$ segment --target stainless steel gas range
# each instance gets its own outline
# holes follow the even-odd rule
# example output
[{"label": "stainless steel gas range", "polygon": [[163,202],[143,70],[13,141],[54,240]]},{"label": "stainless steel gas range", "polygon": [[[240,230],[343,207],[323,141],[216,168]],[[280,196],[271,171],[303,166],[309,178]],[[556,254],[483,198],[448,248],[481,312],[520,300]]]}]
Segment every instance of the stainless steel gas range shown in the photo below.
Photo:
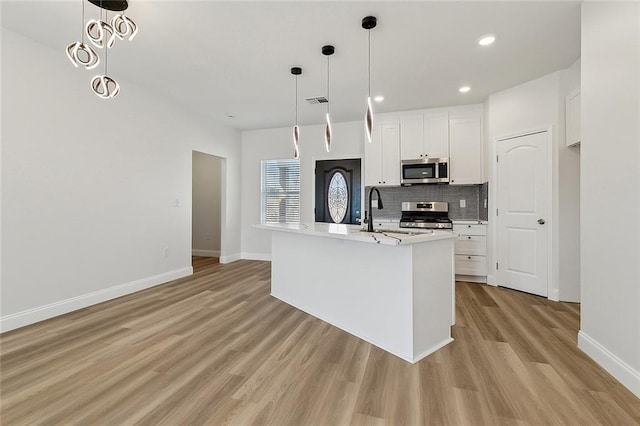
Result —
[{"label": "stainless steel gas range", "polygon": [[404,228],[439,229],[448,230],[452,229],[452,222],[448,216],[448,202],[441,202],[424,201],[420,202],[402,202],[402,214],[399,227]]}]

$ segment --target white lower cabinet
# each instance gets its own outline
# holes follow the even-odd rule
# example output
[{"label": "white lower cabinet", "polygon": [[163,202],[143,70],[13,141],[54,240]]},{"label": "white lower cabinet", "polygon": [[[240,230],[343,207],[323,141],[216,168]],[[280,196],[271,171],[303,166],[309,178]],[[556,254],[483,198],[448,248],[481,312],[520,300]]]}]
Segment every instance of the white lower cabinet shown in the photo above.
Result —
[{"label": "white lower cabinet", "polygon": [[487,249],[486,240],[486,224],[453,224],[453,231],[456,237],[455,242],[455,271],[457,279],[465,281],[486,282],[487,270],[487,262],[486,253]]}]

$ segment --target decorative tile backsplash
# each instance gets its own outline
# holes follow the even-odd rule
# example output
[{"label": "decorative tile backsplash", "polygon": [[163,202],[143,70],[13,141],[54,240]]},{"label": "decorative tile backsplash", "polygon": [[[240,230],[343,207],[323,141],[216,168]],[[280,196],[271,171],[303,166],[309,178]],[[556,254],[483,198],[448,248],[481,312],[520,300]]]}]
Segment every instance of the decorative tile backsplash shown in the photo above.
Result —
[{"label": "decorative tile backsplash", "polygon": [[[374,210],[374,218],[400,219],[401,214],[401,203],[405,201],[443,201],[449,203],[449,217],[454,220],[487,220],[488,211],[484,207],[484,200],[488,195],[488,183],[481,185],[458,186],[454,185],[423,185],[384,187],[378,187],[384,206],[382,210]],[[368,196],[370,187],[366,187],[364,197],[368,207]],[[460,200],[465,200],[466,207],[460,208]]]}]

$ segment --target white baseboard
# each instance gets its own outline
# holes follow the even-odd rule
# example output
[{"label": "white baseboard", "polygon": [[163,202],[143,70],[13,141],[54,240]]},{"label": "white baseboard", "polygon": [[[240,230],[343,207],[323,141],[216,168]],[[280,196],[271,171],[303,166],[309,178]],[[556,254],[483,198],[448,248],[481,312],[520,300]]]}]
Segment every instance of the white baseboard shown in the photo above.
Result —
[{"label": "white baseboard", "polygon": [[620,359],[599,343],[582,331],[578,332],[578,347],[589,356],[638,397],[640,398],[640,372],[635,370],[629,365]]},{"label": "white baseboard", "polygon": [[498,285],[496,282],[495,276],[490,274],[490,275],[487,276],[487,284],[496,287],[498,287]]},{"label": "white baseboard", "polygon": [[258,253],[242,252],[242,259],[252,260],[267,261],[271,261],[271,254],[269,253]]},{"label": "white baseboard", "polygon": [[220,251],[218,250],[211,250],[197,249],[193,249],[192,252],[192,256],[213,257],[220,257]]},{"label": "white baseboard", "polygon": [[193,274],[193,267],[187,267],[152,276],[83,295],[34,308],[20,312],[0,317],[0,332],[4,332],[25,326],[90,306],[110,300]]},{"label": "white baseboard", "polygon": [[487,277],[485,276],[478,276],[466,275],[456,274],[455,276],[455,280],[457,281],[461,281],[479,283],[487,283]]},{"label": "white baseboard", "polygon": [[232,255],[224,256],[220,256],[219,262],[222,264],[225,264],[234,262],[243,258],[241,256],[240,254],[234,254]]},{"label": "white baseboard", "polygon": [[415,358],[411,361],[409,361],[413,364],[414,364],[418,362],[422,359],[431,354],[442,348],[450,343],[454,341],[454,339],[450,337],[449,338],[443,341],[428,349],[422,353],[414,357]]}]

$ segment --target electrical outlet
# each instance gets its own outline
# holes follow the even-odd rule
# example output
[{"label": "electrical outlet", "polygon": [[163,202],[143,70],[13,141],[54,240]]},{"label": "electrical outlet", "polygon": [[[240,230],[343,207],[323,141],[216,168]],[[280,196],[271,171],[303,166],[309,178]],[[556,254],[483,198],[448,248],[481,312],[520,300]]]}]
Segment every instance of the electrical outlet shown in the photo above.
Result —
[{"label": "electrical outlet", "polygon": [[163,250],[163,256],[164,258],[168,258],[170,254],[170,252],[169,247],[164,247]]},{"label": "electrical outlet", "polygon": [[466,200],[460,200],[460,208],[466,208]]}]

